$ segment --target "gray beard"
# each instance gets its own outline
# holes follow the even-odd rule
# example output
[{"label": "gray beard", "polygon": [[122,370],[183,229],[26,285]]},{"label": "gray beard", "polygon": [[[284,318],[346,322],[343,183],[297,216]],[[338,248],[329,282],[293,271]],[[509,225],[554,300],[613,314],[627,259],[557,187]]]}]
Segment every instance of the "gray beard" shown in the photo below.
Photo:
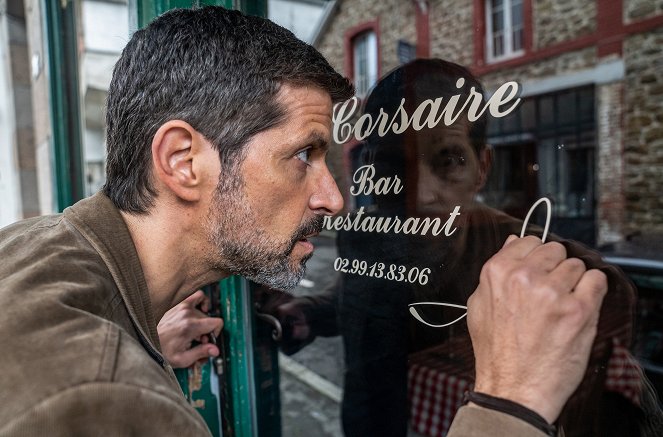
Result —
[{"label": "gray beard", "polygon": [[292,265],[290,258],[291,249],[278,253],[262,249],[274,243],[263,239],[262,244],[252,245],[253,241],[222,241],[215,241],[215,245],[219,250],[220,257],[223,261],[217,267],[245,277],[254,282],[276,289],[286,291],[295,288],[306,273],[305,263],[311,256],[304,257],[297,265]]},{"label": "gray beard", "polygon": [[292,262],[291,255],[296,243],[308,235],[322,230],[323,217],[318,215],[301,225],[287,242],[272,239],[264,230],[252,227],[256,221],[254,212],[250,209],[241,192],[241,187],[228,190],[218,189],[207,217],[207,224],[209,239],[217,253],[206,254],[208,263],[215,269],[241,275],[252,281],[276,289],[286,291],[295,288],[307,272],[305,264],[312,254],[306,256],[299,262]]}]

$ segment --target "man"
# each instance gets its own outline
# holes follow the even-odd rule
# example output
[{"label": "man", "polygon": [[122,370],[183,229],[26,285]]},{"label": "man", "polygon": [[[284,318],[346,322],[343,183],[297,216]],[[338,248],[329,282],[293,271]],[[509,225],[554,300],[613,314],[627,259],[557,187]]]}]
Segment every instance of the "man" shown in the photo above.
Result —
[{"label": "man", "polygon": [[[277,288],[290,288],[299,281],[313,249],[309,239],[320,230],[323,216],[339,212],[343,200],[323,160],[330,140],[332,103],[350,98],[352,87],[312,48],[269,21],[218,8],[170,11],[133,35],[114,70],[107,105],[107,182],[101,193],[77,203],[62,214],[19,222],[0,231],[0,304],[5,311],[0,323],[2,363],[0,370],[0,435],[209,435],[203,421],[185,401],[160,347],[155,324],[168,310],[191,295],[198,287],[235,273]],[[519,284],[536,286],[535,299],[550,299],[550,293],[567,303],[551,318],[544,310],[536,316],[564,324],[557,354],[535,354],[526,349],[509,352],[528,362],[563,359],[566,374],[581,375],[606,282],[600,273],[588,271],[553,247],[527,238],[509,243],[495,260],[473,302],[472,317],[486,364],[501,357],[490,328],[514,322],[490,320],[490,311],[515,275],[524,279]],[[550,421],[577,382],[533,375],[526,389],[511,386],[508,372],[497,366],[483,380],[485,392],[534,407]],[[462,421],[504,426],[505,432],[530,426],[504,414],[473,407]]]},{"label": "man", "polygon": [[297,40],[291,33],[266,20],[218,8],[170,11],[133,35],[115,68],[107,105],[108,145],[107,182],[102,192],[71,207],[64,214],[17,223],[0,232],[0,300],[5,311],[0,326],[3,361],[0,379],[0,435],[206,435],[206,425],[182,397],[171,368],[161,353],[155,324],[166,311],[202,286],[235,272],[282,289],[297,284],[313,248],[308,238],[319,231],[323,215],[337,213],[343,201],[324,161],[331,125],[332,103],[352,96],[352,88],[313,48]]},{"label": "man", "polygon": [[[283,350],[291,354],[319,335],[339,335],[343,337],[345,366],[342,414],[345,435],[349,437],[372,435],[405,437],[411,410],[408,401],[408,365],[412,365],[412,353],[443,344],[452,356],[445,372],[453,377],[471,381],[475,372],[473,358],[477,360],[476,374],[479,379],[481,352],[474,340],[474,357],[470,343],[474,320],[470,296],[484,281],[492,258],[509,239],[509,235],[520,232],[523,222],[475,201],[487,179],[493,155],[486,142],[486,116],[471,123],[463,113],[452,125],[380,135],[375,130],[360,147],[363,161],[356,166],[371,165],[375,172],[374,178],[398,178],[404,187],[401,191],[375,196],[362,217],[387,218],[391,217],[446,218],[458,206],[461,212],[454,222],[455,232],[450,236],[383,234],[341,230],[337,236],[338,256],[343,259],[362,260],[370,266],[377,264],[404,266],[406,270],[429,268],[428,282],[386,280],[359,274],[340,274],[332,288],[319,296],[304,296],[279,305],[274,311],[284,320],[296,321],[284,330],[292,335],[283,343]],[[604,389],[613,344],[630,346],[635,293],[631,284],[617,268],[605,264],[598,254],[577,243],[550,236],[549,240],[562,241],[564,253],[582,260],[587,268],[601,269],[608,277],[609,288],[590,362],[590,370],[558,421],[568,435],[647,435],[634,430],[644,430],[661,414],[655,404],[646,402],[648,390],[642,379],[643,400],[631,402],[629,397]],[[380,80],[367,99],[364,112],[376,119],[382,111],[393,115],[402,104],[409,114],[427,99],[443,98],[444,103],[458,93],[463,102],[472,88],[483,95],[483,88],[476,78],[463,66],[437,59],[421,59],[401,66]],[[431,301],[470,306],[469,319],[443,328],[463,315],[463,310],[429,304],[407,307],[410,303]],[[511,302],[495,315],[511,314],[514,318],[527,317],[535,313]],[[555,346],[541,337],[538,343],[541,350]],[[521,378],[533,367],[519,362]],[[518,333],[514,330],[504,331],[504,341],[512,335],[515,343]],[[462,365],[463,350],[468,350],[469,362]],[[528,234],[542,235],[540,230],[530,226]],[[466,80],[460,90],[456,85],[459,78]],[[440,395],[453,398],[454,391]],[[419,320],[409,315],[415,309]],[[445,359],[440,351],[438,363]]]}]

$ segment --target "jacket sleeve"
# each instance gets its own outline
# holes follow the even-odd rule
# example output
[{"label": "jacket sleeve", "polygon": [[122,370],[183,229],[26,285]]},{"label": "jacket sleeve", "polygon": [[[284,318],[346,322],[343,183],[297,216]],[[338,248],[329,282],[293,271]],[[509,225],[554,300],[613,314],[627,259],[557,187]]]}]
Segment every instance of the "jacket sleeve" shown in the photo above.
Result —
[{"label": "jacket sleeve", "polygon": [[0,435],[28,437],[46,435],[56,437],[83,436],[139,436],[143,437],[179,435],[184,436],[209,437],[210,433],[201,417],[192,409],[188,409],[182,403],[163,394],[146,388],[117,382],[93,382],[76,386],[56,394],[39,403],[11,421],[0,425]]},{"label": "jacket sleeve", "polygon": [[460,408],[454,418],[449,432],[446,437],[547,437],[546,434],[522,420],[507,414],[473,405],[468,405]]}]

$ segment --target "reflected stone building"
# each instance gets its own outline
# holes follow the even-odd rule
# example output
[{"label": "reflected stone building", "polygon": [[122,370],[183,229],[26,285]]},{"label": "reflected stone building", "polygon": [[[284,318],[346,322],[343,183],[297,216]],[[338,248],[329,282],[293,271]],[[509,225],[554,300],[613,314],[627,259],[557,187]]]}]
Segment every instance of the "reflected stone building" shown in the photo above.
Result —
[{"label": "reflected stone building", "polygon": [[[653,0],[581,1],[486,0],[419,0],[403,1],[339,0],[331,2],[314,43],[337,69],[352,79],[362,94],[381,76],[415,56],[441,58],[465,65],[482,80],[489,94],[505,81],[516,80],[522,85],[522,102],[517,112],[503,119],[491,119],[488,139],[494,150],[493,172],[481,200],[522,218],[537,198],[546,196],[554,200],[553,231],[598,247],[646,236],[653,241],[663,235],[663,202],[658,192],[663,183],[663,5]],[[337,149],[332,158],[335,168],[352,167],[355,143]],[[347,191],[348,181],[337,181]]]}]

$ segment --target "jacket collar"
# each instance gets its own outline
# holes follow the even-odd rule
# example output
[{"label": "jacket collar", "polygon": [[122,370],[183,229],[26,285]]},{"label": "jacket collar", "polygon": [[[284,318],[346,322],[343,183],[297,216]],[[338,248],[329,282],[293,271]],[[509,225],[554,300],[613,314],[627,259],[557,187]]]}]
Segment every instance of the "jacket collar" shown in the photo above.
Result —
[{"label": "jacket collar", "polygon": [[146,282],[135,246],[125,222],[119,211],[107,196],[100,192],[91,197],[81,200],[64,211],[65,218],[71,222],[91,244],[99,254],[110,272],[118,288],[143,345],[156,361],[164,366],[164,359],[162,355],[153,312]]}]

